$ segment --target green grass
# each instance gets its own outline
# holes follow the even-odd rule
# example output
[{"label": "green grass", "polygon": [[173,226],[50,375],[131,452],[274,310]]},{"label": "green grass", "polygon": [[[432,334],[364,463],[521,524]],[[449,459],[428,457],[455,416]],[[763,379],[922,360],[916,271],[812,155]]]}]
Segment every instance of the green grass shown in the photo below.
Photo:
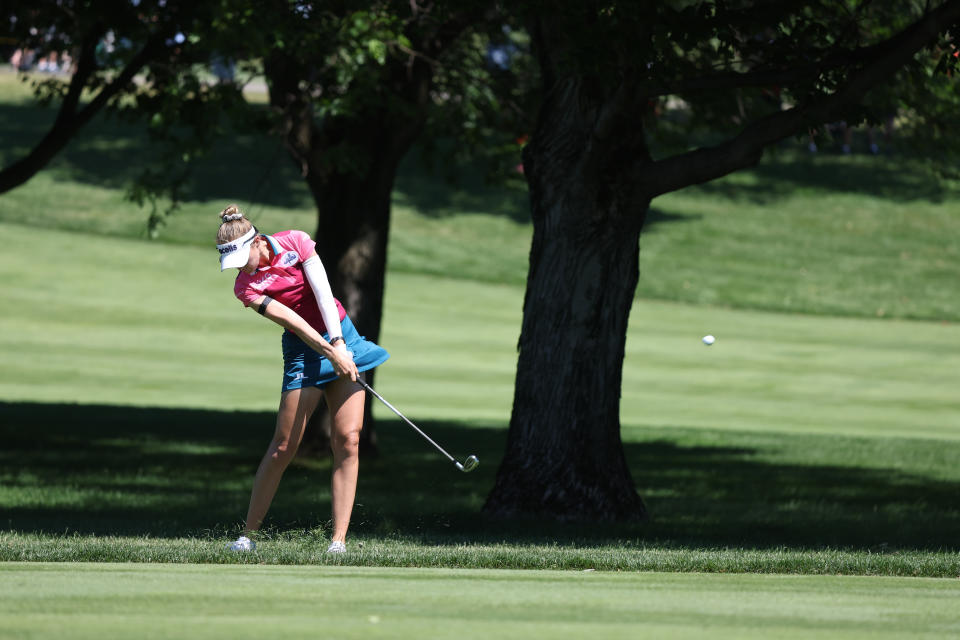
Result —
[{"label": "green grass", "polygon": [[[238,134],[201,166],[182,211],[169,221],[159,242],[143,241],[146,214],[123,200],[123,186],[150,153],[135,128],[99,118],[46,170],[22,188],[0,196],[0,233],[8,240],[0,267],[6,301],[0,324],[0,637],[239,637],[323,632],[336,637],[480,636],[511,637],[794,637],[946,637],[960,633],[955,611],[960,573],[960,395],[960,296],[956,296],[959,218],[952,189],[906,157],[808,156],[787,145],[751,171],[656,200],[641,243],[641,282],[628,333],[621,412],[625,457],[653,519],[641,524],[605,525],[492,520],[479,513],[506,445],[530,232],[524,194],[467,181],[450,188],[407,161],[396,190],[382,343],[394,356],[378,373],[377,388],[455,455],[478,454],[483,463],[473,475],[459,474],[386,409],[375,406],[382,455],[363,460],[348,555],[328,558],[330,460],[299,457],[287,472],[255,554],[231,555],[222,546],[239,528],[255,467],[272,431],[279,379],[279,330],[237,304],[210,248],[218,212],[227,201],[244,203],[264,229],[314,228],[314,211],[301,180],[274,142]],[[0,75],[0,164],[27,149],[53,115],[30,107],[12,75]],[[709,349],[698,341],[707,332],[719,338]]]},{"label": "green grass", "polygon": [[[676,428],[652,430],[626,444],[627,458],[655,519],[642,525],[596,526],[486,520],[477,512],[492,483],[504,443],[503,429],[449,421],[419,421],[420,425],[456,453],[476,452],[484,463],[470,477],[457,474],[396,420],[379,423],[384,456],[364,460],[351,539],[391,551],[376,562],[475,567],[490,561],[513,567],[576,567],[571,560],[622,569],[647,566],[642,549],[677,553],[670,565],[690,570],[891,573],[899,575],[960,575],[956,541],[960,528],[956,444],[935,441],[737,433]],[[234,534],[248,496],[251,475],[268,435],[271,414],[149,408],[5,403],[0,408],[5,419],[0,498],[6,531],[23,533],[3,540],[0,559],[140,560],[171,556],[168,539],[190,539],[192,561],[216,557],[223,541]],[[281,561],[291,544],[302,561],[315,554],[328,530],[330,460],[298,459],[285,477],[262,540],[267,561]],[[89,540],[84,536],[130,537],[129,544]],[[42,445],[29,429],[32,423],[44,426]],[[485,549],[510,547],[484,561]],[[479,545],[475,553],[459,554],[462,545]],[[809,562],[803,558],[814,549],[825,553]],[[756,551],[756,560],[736,559]],[[708,551],[706,564],[695,556]]]},{"label": "green grass", "polygon": [[[199,247],[160,245],[0,224],[0,233],[25,240],[11,245],[0,274],[19,285],[8,293],[8,310],[0,319],[0,397],[18,400],[266,410],[276,407],[276,384],[249,385],[224,377],[222,354],[244,348],[247,364],[267,376],[277,368],[277,329],[243,308],[231,295],[231,275],[219,273],[214,253]],[[627,428],[676,425],[737,430],[960,439],[956,418],[960,400],[955,392],[960,361],[960,325],[794,316],[641,301],[632,314],[625,361],[622,419]],[[382,343],[395,355],[378,379],[388,397],[403,398],[403,409],[416,417],[504,423],[509,419],[522,297],[521,288],[392,272],[389,277]],[[698,338],[707,332],[719,336],[714,347],[703,347]],[[422,331],[425,317],[431,324],[429,331]]]},{"label": "green grass", "polygon": [[414,544],[407,540],[364,536],[352,540],[345,556],[325,554],[326,541],[321,530],[306,530],[265,536],[256,552],[236,555],[210,539],[139,536],[107,536],[0,533],[0,560],[7,562],[51,562],[282,565],[353,566],[411,568],[507,569],[514,570],[643,572],[749,574],[843,575],[960,578],[960,554],[955,552],[842,550],[824,549],[811,550],[727,548],[671,548],[663,545],[621,540],[608,546],[571,542],[543,544],[474,542]]},{"label": "green grass", "polygon": [[[870,319],[784,314],[737,308],[730,298],[694,306],[642,299],[632,313],[624,368],[622,431],[634,477],[655,518],[649,525],[591,532],[582,528],[493,524],[477,517],[499,459],[510,410],[522,295],[522,265],[530,230],[508,200],[494,200],[476,184],[466,192],[440,188],[407,167],[397,197],[382,343],[395,355],[378,376],[378,387],[459,456],[477,452],[483,461],[479,474],[454,479],[430,450],[378,405],[381,439],[389,460],[365,462],[355,535],[372,545],[388,544],[398,534],[411,563],[458,562],[480,567],[486,553],[435,556],[434,545],[521,543],[506,556],[514,567],[569,566],[559,550],[548,554],[526,546],[558,541],[595,550],[586,555],[609,566],[638,567],[637,559],[611,561],[606,553],[628,542],[678,553],[709,552],[724,560],[692,563],[689,570],[854,571],[954,575],[960,477],[952,461],[960,454],[957,385],[960,331],[954,323],[878,319],[863,297],[843,297]],[[90,151],[82,148],[26,187],[0,198],[0,219],[28,220],[8,199],[18,194],[40,210],[31,227],[0,222],[0,233],[25,240],[12,245],[1,275],[17,283],[0,324],[0,392],[17,468],[3,477],[8,529],[42,536],[28,544],[30,558],[63,558],[55,533],[148,535],[219,546],[243,511],[251,471],[263,446],[276,402],[277,330],[233,301],[229,275],[220,274],[204,238],[212,236],[221,202],[197,200],[172,221],[163,244],[132,240],[143,217],[122,203],[106,206],[77,188],[96,189],[121,203],[118,182],[104,184],[104,176],[124,171],[124,152],[102,155],[101,175],[87,179],[77,172]],[[833,196],[837,157],[798,158],[785,152],[757,172],[791,172],[801,160],[809,165],[797,188],[772,202],[756,187],[741,196],[733,184],[756,182],[758,173],[732,177],[724,186],[670,196],[678,208],[714,207],[714,215],[674,215],[657,208],[641,254],[656,257],[650,242],[677,246],[655,261],[679,279],[687,262],[712,281],[755,263],[762,270],[734,287],[758,301],[745,306],[785,310],[774,291],[791,290],[777,269],[821,243],[783,241],[833,228],[836,211],[818,218],[807,212],[811,202],[850,197],[876,214],[857,251],[870,255],[876,235],[897,238],[904,220],[883,224],[891,201],[861,193]],[[326,463],[305,460],[289,473],[272,514],[273,535],[310,540],[327,522]],[[267,227],[312,226],[312,212],[297,179],[286,176],[256,213]],[[942,247],[956,216],[917,174],[918,187],[900,199],[920,206],[915,241]],[[232,179],[247,185],[256,177],[255,164],[233,163],[226,177],[208,173],[208,191],[228,193]],[[237,352],[268,383],[252,386],[223,371],[223,354]],[[34,451],[20,435],[34,419],[46,425],[43,451]],[[812,549],[852,553],[854,560],[804,563]],[[112,123],[102,123],[97,144],[128,145]],[[54,198],[59,189],[70,206],[48,207],[30,188]],[[736,560],[752,550],[775,557],[745,564]],[[747,243],[744,234],[763,231],[777,242]],[[938,240],[930,241],[929,219],[944,219]],[[96,229],[97,235],[36,229],[36,224],[79,231]],[[736,260],[706,251],[705,244],[741,255]],[[698,256],[708,254],[730,268],[708,267]],[[17,558],[25,539],[16,538],[7,558]],[[709,349],[698,340],[706,332],[719,337]],[[824,268],[844,258],[817,254]],[[139,559],[122,545],[115,559]],[[642,281],[663,282],[646,266]],[[778,548],[797,555],[781,563]],[[765,225],[763,216],[781,216],[776,225]],[[947,552],[928,563],[923,553]],[[286,175],[279,164],[270,180]]]},{"label": "green grass", "polygon": [[[956,295],[960,254],[960,219],[955,184],[938,179],[923,160],[892,149],[888,156],[844,156],[829,151],[810,156],[800,144],[788,144],[769,152],[757,168],[655,199],[641,241],[641,276],[637,297],[702,305],[811,314],[960,321],[960,296]],[[516,285],[525,281],[531,233],[527,196],[520,188],[485,186],[473,166],[460,167],[461,181],[454,186],[422,169],[417,150],[403,164],[395,191],[389,262],[390,271]],[[123,189],[154,153],[135,127],[99,117],[46,170],[24,186],[0,197],[0,221],[126,237],[144,237],[147,213],[123,200]],[[210,247],[222,206],[235,201],[245,205],[262,229],[316,228],[315,206],[300,176],[276,141],[235,132],[198,166],[183,207],[162,231],[162,241]],[[40,138],[55,112],[30,107],[25,89],[12,74],[0,74],[0,130],[0,164],[10,162]]]},{"label": "green grass", "polygon": [[960,588],[956,581],[879,578],[775,576],[712,576],[708,575],[526,572],[471,570],[338,568],[231,566],[0,564],[0,637],[24,638],[68,635],[73,638],[145,637],[150,638],[251,638],[322,633],[337,638],[457,637],[462,638],[702,637],[708,630],[711,638],[890,637],[943,638],[960,632],[955,607]]},{"label": "green grass", "polygon": [[[376,406],[384,457],[364,462],[353,535],[373,546],[400,540],[413,563],[434,564],[435,545],[517,545],[502,560],[508,566],[567,566],[562,550],[549,552],[551,542],[596,550],[585,554],[608,567],[637,568],[637,558],[615,553],[624,544],[669,550],[741,551],[722,555],[714,570],[823,571],[823,563],[804,564],[803,554],[813,549],[852,552],[854,560],[837,560],[832,572],[857,571],[944,576],[958,574],[955,550],[960,528],[956,376],[960,327],[935,323],[801,316],[640,302],[632,319],[624,369],[623,436],[632,474],[655,519],[641,526],[592,527],[487,521],[478,515],[502,454],[510,405],[522,290],[516,287],[392,272],[388,282],[383,343],[394,354],[376,380],[384,394],[459,457],[476,452],[484,463],[474,475],[460,476],[386,409]],[[270,433],[276,403],[279,330],[232,300],[229,274],[220,274],[209,250],[0,224],[0,234],[29,240],[11,245],[2,275],[19,285],[8,294],[9,311],[0,321],[0,390],[4,451],[0,453],[0,501],[7,531],[41,535],[41,539],[12,538],[3,558],[18,559],[25,543],[32,559],[65,559],[57,534],[193,539],[214,549],[233,532],[247,498],[251,473]],[[325,535],[329,506],[326,484],[330,461],[303,459],[288,472],[270,520],[273,536],[293,535],[295,545]],[[484,566],[479,554],[435,556],[460,566]],[[738,565],[737,552],[774,553],[774,559]],[[931,562],[902,552],[947,552]],[[708,349],[698,339],[709,329],[720,338]],[[778,549],[794,553],[792,564],[779,561]],[[224,353],[244,355],[224,369]],[[244,372],[265,378],[261,385],[247,383]],[[119,548],[111,559],[138,559]],[[711,565],[694,562],[690,570],[708,571]]]}]

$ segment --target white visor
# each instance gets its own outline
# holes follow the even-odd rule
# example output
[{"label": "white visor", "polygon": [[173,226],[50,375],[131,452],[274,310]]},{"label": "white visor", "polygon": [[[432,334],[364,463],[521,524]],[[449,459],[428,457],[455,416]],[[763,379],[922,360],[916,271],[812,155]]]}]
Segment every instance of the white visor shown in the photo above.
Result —
[{"label": "white visor", "polygon": [[220,255],[221,271],[232,268],[240,268],[244,266],[248,263],[250,255],[250,247],[257,234],[256,228],[252,227],[246,234],[232,241],[222,244],[216,245]]}]

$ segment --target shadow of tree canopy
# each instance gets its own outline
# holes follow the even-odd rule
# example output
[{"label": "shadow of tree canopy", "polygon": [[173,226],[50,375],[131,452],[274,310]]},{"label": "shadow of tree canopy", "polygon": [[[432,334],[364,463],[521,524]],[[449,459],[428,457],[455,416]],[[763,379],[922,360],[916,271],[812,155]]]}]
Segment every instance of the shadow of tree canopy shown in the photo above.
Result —
[{"label": "shadow of tree canopy", "polygon": [[[515,176],[502,182],[488,182],[484,177],[484,172],[480,162],[464,163],[457,167],[447,168],[445,176],[435,167],[426,166],[417,157],[419,152],[415,149],[410,153],[401,166],[393,196],[394,204],[413,208],[423,215],[433,218],[442,218],[454,215],[480,213],[503,216],[523,225],[531,222],[529,194],[521,176]],[[657,224],[697,220],[703,216],[669,213],[651,206],[646,213],[643,229],[648,230]]]},{"label": "shadow of tree canopy", "polygon": [[399,168],[394,191],[394,204],[408,206],[429,217],[442,218],[457,214],[481,213],[502,216],[520,224],[530,222],[529,195],[522,174],[516,173],[507,176],[497,175],[485,159],[466,160],[453,157],[450,141],[438,142],[434,141],[422,146],[416,146],[406,155]]},{"label": "shadow of tree canopy", "polygon": [[[811,188],[842,193],[865,193],[897,201],[928,200],[938,203],[947,197],[948,187],[916,157],[902,152],[887,156],[847,156],[831,153],[809,154],[791,147],[770,149],[747,181],[734,177],[691,187],[727,200],[770,204],[786,192]],[[399,170],[394,193],[394,203],[409,206],[431,218],[463,213],[498,214],[523,224],[530,221],[529,197],[520,174],[493,182],[488,181],[490,171],[483,160],[461,160],[443,155],[450,141],[428,141],[408,153]],[[314,202],[297,169],[277,137],[245,131],[229,131],[196,166],[181,195],[182,199],[254,202],[266,206],[314,209]],[[100,115],[83,128],[51,165],[50,170],[63,179],[120,189],[125,189],[160,150],[149,141],[143,124],[128,123],[112,115]],[[44,135],[56,115],[56,109],[39,107],[29,102],[0,103],[0,163],[7,165],[30,150]],[[647,226],[682,219],[656,214],[648,217]],[[431,162],[426,147],[440,149]]]},{"label": "shadow of tree canopy", "polygon": [[[194,165],[192,176],[184,186],[181,196],[184,200],[216,200],[246,203],[254,201],[260,206],[313,209],[315,204],[305,183],[281,142],[273,136],[244,132],[231,132]],[[529,195],[520,175],[501,182],[489,182],[482,161],[427,162],[422,149],[414,148],[403,161],[398,173],[393,199],[395,205],[412,207],[425,216],[439,218],[460,214],[480,213],[503,216],[522,224],[530,221]],[[113,115],[100,115],[84,127],[47,168],[61,179],[122,190],[127,188],[161,148],[149,141],[144,126],[122,121]],[[45,134],[56,114],[54,108],[41,108],[28,103],[14,104],[0,102],[0,164],[6,165],[25,155]],[[683,220],[683,216],[663,213],[652,209],[648,214],[646,225]]]},{"label": "shadow of tree canopy", "polygon": [[[383,454],[363,461],[352,527],[353,535],[390,536],[438,543],[464,541],[483,542],[617,544],[627,539],[672,546],[955,549],[960,535],[959,483],[897,470],[895,460],[880,459],[870,468],[814,463],[778,463],[766,444],[747,446],[749,436],[733,434],[720,445],[687,445],[663,435],[674,430],[659,429],[646,441],[625,444],[635,481],[653,516],[650,522],[619,524],[564,524],[531,520],[502,521],[485,518],[479,511],[493,483],[506,440],[505,428],[443,421],[422,421],[417,424],[459,459],[474,453],[483,461],[476,472],[462,475],[399,420],[383,420],[378,431]],[[56,404],[0,403],[0,528],[10,531],[107,535],[149,535],[158,537],[228,535],[240,526],[256,466],[272,434],[274,413]],[[297,459],[287,471],[266,525],[278,530],[323,527],[329,522],[329,459]],[[784,451],[804,444],[804,437],[776,434],[776,447]],[[846,438],[841,446],[871,447],[872,440]],[[675,430],[686,438],[696,430]],[[931,452],[944,444],[930,441]]]},{"label": "shadow of tree canopy", "polygon": [[763,160],[751,170],[752,178],[749,182],[734,178],[717,180],[692,187],[702,192],[733,201],[745,201],[761,205],[772,204],[785,194],[806,189],[839,193],[870,195],[898,202],[920,201],[943,202],[950,192],[948,185],[929,168],[924,158],[901,152],[890,155],[862,155],[849,156],[833,153],[820,153],[814,154],[793,150],[772,149],[767,152]]},{"label": "shadow of tree canopy", "polygon": [[[280,207],[315,207],[310,193],[279,140],[268,135],[230,130],[194,167],[194,172],[181,194],[184,200],[212,199],[243,202],[255,200],[261,204]],[[144,168],[152,164],[161,147],[149,141],[145,125],[123,121],[115,115],[100,114],[84,127],[46,169],[61,179],[116,189],[126,189]],[[5,166],[25,155],[46,133],[56,114],[56,110],[26,103],[14,104],[0,102],[0,164]]]}]

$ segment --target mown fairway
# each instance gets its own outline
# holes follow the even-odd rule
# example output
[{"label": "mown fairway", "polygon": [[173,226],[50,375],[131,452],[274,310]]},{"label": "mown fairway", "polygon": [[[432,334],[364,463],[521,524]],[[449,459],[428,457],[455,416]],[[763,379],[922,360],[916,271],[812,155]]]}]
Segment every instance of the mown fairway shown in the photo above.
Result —
[{"label": "mown fairway", "polygon": [[63,637],[77,638],[252,638],[317,635],[339,638],[633,638],[642,637],[713,638],[798,638],[809,637],[944,638],[960,633],[955,604],[960,595],[960,582],[921,579],[681,574],[352,568],[179,566],[175,565],[0,564],[0,638]]},{"label": "mown fairway", "polygon": [[[36,229],[0,223],[0,234],[22,240],[11,245],[2,274],[17,286],[9,292],[10,307],[0,320],[0,357],[7,373],[0,380],[0,397],[13,400],[253,410],[272,410],[277,399],[279,329],[244,308],[232,296],[232,275],[220,273],[211,250]],[[628,427],[691,426],[737,430],[960,439],[957,421],[960,324],[788,315],[642,301],[632,313],[624,373],[623,423]],[[393,355],[378,380],[385,392],[414,417],[502,423],[508,421],[523,292],[520,287],[399,273],[389,275],[383,342]],[[242,346],[246,365],[263,383],[251,384],[232,377],[222,358]],[[698,339],[707,332],[719,336],[716,345],[706,348]]]},{"label": "mown fairway", "polygon": [[[454,187],[423,172],[412,157],[397,183],[382,343],[394,356],[377,373],[377,389],[458,457],[479,454],[478,472],[462,476],[384,408],[376,406],[381,456],[363,460],[349,554],[339,559],[323,555],[329,533],[329,459],[302,457],[288,470],[256,554],[238,557],[222,550],[245,511],[252,475],[272,430],[279,386],[279,330],[235,302],[231,274],[220,274],[211,245],[218,211],[231,200],[246,205],[263,230],[314,229],[313,203],[275,143],[238,135],[202,165],[184,206],[154,241],[144,240],[146,214],[123,199],[123,188],[150,150],[132,128],[98,119],[46,170],[25,186],[0,196],[0,232],[7,240],[0,270],[5,302],[0,333],[0,637],[260,637],[277,632],[354,637],[636,637],[640,631],[656,637],[948,636],[960,633],[956,604],[960,591],[960,224],[954,188],[908,157],[808,156],[788,144],[751,171],[656,200],[641,243],[641,281],[628,332],[621,411],[626,460],[653,517],[649,523],[608,526],[490,521],[479,514],[502,455],[509,421],[530,229],[523,193],[466,182]],[[0,161],[7,163],[36,139],[53,114],[26,105],[12,75],[0,77]],[[709,332],[719,339],[711,348],[699,342]]]},{"label": "mown fairway", "polygon": [[[960,326],[937,323],[843,319],[689,307],[644,301],[636,306],[626,360],[623,413],[625,447],[638,487],[656,517],[650,525],[596,531],[592,536],[717,546],[739,545],[922,549],[952,548],[960,530],[956,373],[960,368]],[[241,517],[252,470],[271,431],[275,404],[278,330],[231,299],[229,274],[220,274],[209,250],[0,225],[6,236],[39,239],[12,246],[4,271],[20,285],[9,294],[12,304],[0,324],[5,439],[3,500],[10,530],[181,536],[229,528]],[[476,452],[484,463],[476,474],[460,476],[381,406],[383,455],[365,463],[354,534],[495,541],[517,535],[517,529],[477,518],[502,453],[510,403],[521,292],[518,288],[395,273],[390,278],[383,343],[393,354],[376,382],[384,393],[460,457]],[[303,460],[289,472],[271,517],[277,527],[316,527],[326,521],[326,460]],[[543,541],[559,534],[540,524],[523,534]],[[698,341],[709,330],[720,337],[712,348]],[[224,363],[224,353],[243,353],[242,364]],[[238,370],[265,380],[253,385]],[[953,571],[948,563],[926,576]]]}]

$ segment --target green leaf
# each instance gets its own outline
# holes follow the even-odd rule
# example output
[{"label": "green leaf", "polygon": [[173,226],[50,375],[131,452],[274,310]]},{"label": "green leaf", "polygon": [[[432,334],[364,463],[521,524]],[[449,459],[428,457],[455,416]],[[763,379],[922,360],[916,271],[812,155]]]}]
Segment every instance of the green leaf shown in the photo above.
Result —
[{"label": "green leaf", "polygon": [[386,60],[387,49],[386,45],[383,41],[376,39],[369,39],[366,44],[369,54],[381,65],[385,64]]}]

